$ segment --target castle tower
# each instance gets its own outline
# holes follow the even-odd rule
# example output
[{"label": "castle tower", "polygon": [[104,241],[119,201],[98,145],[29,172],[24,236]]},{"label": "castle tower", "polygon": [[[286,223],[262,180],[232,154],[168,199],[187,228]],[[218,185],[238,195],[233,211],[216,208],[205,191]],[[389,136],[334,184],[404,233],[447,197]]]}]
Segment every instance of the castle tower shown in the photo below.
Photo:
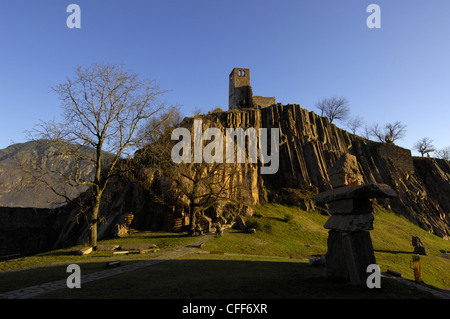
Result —
[{"label": "castle tower", "polygon": [[234,68],[230,74],[229,81],[229,109],[249,108],[252,107],[252,90],[250,84],[250,70],[243,68]]}]

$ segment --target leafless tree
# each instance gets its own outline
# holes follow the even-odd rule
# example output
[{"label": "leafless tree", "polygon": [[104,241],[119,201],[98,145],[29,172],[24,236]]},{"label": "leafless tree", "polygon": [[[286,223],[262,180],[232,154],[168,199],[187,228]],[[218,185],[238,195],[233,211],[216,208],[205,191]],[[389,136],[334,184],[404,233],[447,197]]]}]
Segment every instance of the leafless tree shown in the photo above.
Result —
[{"label": "leafless tree", "polygon": [[370,127],[366,128],[366,135],[369,135],[371,137],[375,137],[378,141],[383,142],[394,142],[403,138],[406,132],[406,125],[404,125],[399,121],[394,122],[386,124],[383,128],[377,123],[374,124]]},{"label": "leafless tree", "polygon": [[175,182],[176,197],[181,198],[186,198],[189,206],[190,232],[192,234],[196,226],[198,217],[206,210],[221,200],[230,200],[233,192],[236,187],[245,187],[244,183],[237,184],[233,183],[234,179],[239,175],[242,170],[237,170],[231,164],[221,163],[214,163],[210,164],[204,162],[200,163],[193,163],[187,164],[183,163],[177,164],[176,169],[171,171],[172,180]]},{"label": "leafless tree", "polygon": [[370,125],[365,124],[363,130],[362,136],[367,139],[371,139],[372,135],[372,131],[371,133],[372,127],[368,126]]},{"label": "leafless tree", "polygon": [[345,120],[349,115],[350,111],[349,107],[349,103],[347,99],[343,97],[339,97],[333,96],[334,97],[321,99],[316,103],[316,107],[321,111],[321,116],[326,116],[329,120],[331,124],[335,120]]},{"label": "leafless tree", "polygon": [[[164,92],[153,81],[141,79],[138,74],[125,70],[124,65],[108,64],[94,64],[87,68],[77,67],[73,78],[69,78],[63,83],[51,89],[61,100],[62,118],[59,122],[54,121],[42,122],[30,134],[31,140],[42,140],[46,143],[50,143],[57,153],[66,158],[74,159],[75,163],[69,175],[61,172],[56,169],[38,165],[34,165],[35,172],[34,176],[57,194],[70,202],[71,198],[67,197],[65,193],[59,191],[56,186],[46,182],[44,176],[49,173],[61,174],[60,182],[65,183],[73,187],[89,187],[92,197],[92,201],[87,216],[90,227],[90,246],[97,247],[97,227],[99,220],[99,210],[103,194],[109,182],[126,156],[152,134],[155,130],[148,130],[138,134],[141,127],[146,121],[161,114],[166,110],[166,106],[159,99]],[[94,173],[87,178],[82,174],[87,165],[93,166]],[[88,148],[94,150],[92,156],[87,156],[81,151]],[[164,117],[158,119],[164,122]]]},{"label": "leafless tree", "polygon": [[369,135],[372,137],[374,137],[379,140],[377,141],[384,142],[386,141],[386,134],[383,130],[378,123],[374,123],[369,129]]},{"label": "leafless tree", "polygon": [[156,143],[147,146],[138,152],[135,163],[138,167],[145,168],[152,177],[147,179],[146,188],[153,196],[155,200],[169,206],[177,205],[187,207],[189,217],[190,233],[192,234],[197,224],[198,219],[207,209],[221,201],[232,201],[236,200],[237,193],[245,193],[251,189],[250,184],[244,175],[244,165],[250,165],[243,163],[208,163],[204,161],[200,163],[184,163],[186,162],[176,163],[171,159],[171,152],[175,142],[170,139],[170,132],[166,132]]},{"label": "leafless tree", "polygon": [[393,123],[389,123],[385,125],[385,128],[386,136],[390,136],[393,142],[397,140],[399,140],[403,139],[406,132],[406,125],[402,124],[400,121],[396,121]]},{"label": "leafless tree", "polygon": [[450,161],[450,146],[449,146],[442,149],[436,151],[436,154],[438,158],[443,159]]},{"label": "leafless tree", "polygon": [[162,112],[157,116],[152,117],[148,119],[146,124],[143,126],[139,132],[140,136],[141,134],[147,137],[143,140],[143,144],[150,144],[154,143],[164,134],[166,130],[175,127],[180,124],[184,117],[179,107],[177,106],[172,106],[167,108],[164,112]]},{"label": "leafless tree", "polygon": [[433,141],[427,137],[424,137],[415,143],[413,147],[416,150],[420,153],[422,157],[426,154],[428,154],[435,151],[435,149],[433,145]]},{"label": "leafless tree", "polygon": [[364,125],[364,121],[361,116],[356,116],[349,119],[346,124],[347,126],[353,134],[356,134],[359,129]]}]

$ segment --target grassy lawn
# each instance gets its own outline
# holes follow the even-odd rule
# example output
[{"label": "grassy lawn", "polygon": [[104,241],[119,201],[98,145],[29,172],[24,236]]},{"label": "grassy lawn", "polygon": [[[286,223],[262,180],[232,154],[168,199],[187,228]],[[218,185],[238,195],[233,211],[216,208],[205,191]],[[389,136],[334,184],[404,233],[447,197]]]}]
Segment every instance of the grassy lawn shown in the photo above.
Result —
[{"label": "grassy lawn", "polygon": [[273,259],[250,257],[232,257],[213,255],[204,255],[200,258],[197,254],[181,259],[168,261],[146,268],[104,279],[88,283],[79,289],[67,289],[38,296],[37,298],[53,299],[66,298],[75,299],[118,298],[125,299],[129,298],[136,299],[144,298],[161,299],[274,299],[282,298],[291,299],[349,298],[353,299],[366,298],[433,298],[430,294],[426,293],[385,278],[382,279],[382,288],[373,290],[357,287],[338,281],[329,281],[322,277],[323,268],[309,266],[305,263],[286,259]]},{"label": "grassy lawn", "polygon": [[[26,257],[0,262],[0,293],[53,281],[67,278],[68,273],[66,273],[67,265],[73,263],[79,264],[83,274],[104,270],[106,262],[121,259],[123,265],[131,262],[154,257],[167,250],[180,245],[185,245],[194,240],[185,233],[152,232],[148,231],[131,234],[127,237],[100,241],[98,245],[114,244],[118,245],[134,243],[151,243],[156,245],[160,248],[160,252],[151,254],[132,254],[120,257],[112,256],[112,252],[108,251],[99,251],[88,255],[82,256],[77,255],[77,251],[84,246],[75,246],[70,248],[57,250]],[[26,269],[19,271],[8,271],[8,270]]]},{"label": "grassy lawn", "polygon": [[[34,267],[55,263],[69,263],[73,262],[82,263],[89,262],[100,259],[100,261],[107,260],[113,253],[106,251],[99,251],[88,255],[82,256],[77,255],[77,251],[84,247],[80,245],[65,249],[61,249],[38,254],[33,256],[24,257],[6,261],[0,263],[0,271],[15,269]],[[147,243],[156,245],[163,251],[179,245],[186,245],[194,239],[185,233],[155,232],[145,231],[143,232],[133,233],[126,237],[122,238],[118,238],[100,241],[98,245],[108,245],[112,244],[119,245],[137,243]],[[133,259],[139,259],[139,256],[134,256]],[[141,259],[147,258],[144,254]]]},{"label": "grassy lawn", "polygon": [[[322,227],[328,218],[316,212],[305,212],[295,207],[267,204],[254,207],[254,216],[246,222],[256,229],[256,233],[250,234],[231,229],[226,231],[223,237],[213,239],[202,247],[203,254],[193,254],[130,272],[87,283],[80,289],[66,289],[39,296],[38,298],[322,298],[432,298],[429,294],[388,278],[382,278],[382,288],[370,290],[351,286],[346,283],[323,279],[323,268],[308,266],[308,260],[312,255],[326,254],[328,231]],[[442,289],[450,289],[450,260],[442,257],[442,251],[450,251],[450,243],[415,226],[402,217],[378,208],[375,213],[374,229],[371,234],[377,261],[383,272],[389,269],[402,273],[405,278],[414,279],[413,270],[409,268],[413,250],[411,236],[420,236],[429,255],[421,257],[424,284]],[[80,246],[0,263],[0,270],[29,267],[43,265],[36,269],[0,273],[0,293],[56,280],[67,278],[66,267],[67,263],[79,263],[83,274],[105,270],[105,261],[111,260],[111,252],[100,252],[85,256],[76,256],[75,252],[82,247]],[[155,243],[163,252],[176,246],[183,246],[194,240],[184,234],[159,232],[140,232],[125,238],[102,241],[98,244]],[[124,264],[153,257],[145,254],[120,257]],[[208,254],[209,250],[230,253],[224,255]],[[61,263],[53,266],[44,266],[50,263]]]}]

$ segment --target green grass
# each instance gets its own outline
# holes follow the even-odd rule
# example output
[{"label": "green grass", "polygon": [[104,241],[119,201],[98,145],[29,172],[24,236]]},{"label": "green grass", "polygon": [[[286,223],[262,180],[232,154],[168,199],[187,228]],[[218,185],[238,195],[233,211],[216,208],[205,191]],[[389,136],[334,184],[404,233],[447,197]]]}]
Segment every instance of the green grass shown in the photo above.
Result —
[{"label": "green grass", "polygon": [[[38,254],[33,256],[24,257],[6,261],[0,263],[0,271],[25,268],[33,268],[50,264],[59,263],[68,263],[72,262],[83,263],[104,259],[105,261],[112,256],[112,252],[100,251],[88,255],[82,256],[77,255],[77,251],[85,246],[80,245],[65,249],[61,249]],[[149,243],[154,244],[159,247],[162,251],[178,245],[184,245],[192,241],[192,238],[185,233],[155,232],[145,231],[143,232],[133,233],[126,237],[99,241],[99,245],[103,244],[105,245],[114,244],[118,245],[134,243]],[[149,258],[144,255],[131,256],[132,259]]]},{"label": "green grass", "polygon": [[255,213],[247,222],[248,226],[256,229],[256,234],[247,234],[237,230],[231,230],[227,232],[225,236],[216,240],[207,243],[204,249],[209,250],[216,250],[242,254],[276,256],[287,257],[299,259],[309,258],[312,254],[322,254],[326,253],[327,230],[323,228],[323,224],[327,221],[327,217],[316,213],[305,212],[297,208],[270,204],[272,205],[259,205],[254,208]]},{"label": "green grass", "polygon": [[323,268],[309,266],[305,263],[286,259],[259,258],[243,256],[230,258],[226,256],[212,255],[202,256],[200,260],[198,255],[191,255],[181,259],[169,261],[131,272],[118,275],[112,278],[103,279],[82,285],[81,289],[67,289],[38,296],[37,298],[52,299],[56,298],[79,299],[98,299],[101,292],[101,298],[129,298],[138,299],[143,298],[164,299],[292,299],[349,298],[353,299],[394,298],[433,298],[431,294],[401,284],[386,278],[382,278],[382,288],[372,290],[361,287],[352,286],[341,281],[330,281],[322,277]]},{"label": "green grass", "polygon": [[[231,229],[226,231],[223,237],[215,238],[202,247],[204,253],[191,255],[109,278],[88,283],[80,289],[68,289],[40,296],[39,298],[248,298],[431,298],[429,294],[387,278],[382,278],[382,290],[371,290],[352,287],[345,283],[326,280],[322,277],[323,267],[309,267],[306,260],[312,256],[326,253],[328,232],[323,226],[328,217],[315,212],[306,212],[297,208],[274,204],[254,206],[254,215],[246,222],[257,231],[253,234]],[[425,245],[429,256],[421,256],[421,261],[424,284],[443,289],[450,289],[450,260],[442,257],[441,250],[450,251],[450,242],[429,233],[414,225],[404,218],[377,207],[375,214],[374,229],[371,234],[377,262],[383,272],[389,269],[402,273],[403,277],[414,280],[413,271],[410,267],[413,248],[411,242],[411,236],[419,236]],[[76,256],[75,252],[82,246],[69,248],[0,263],[0,270],[29,267],[38,265],[42,268],[0,273],[0,293],[56,280],[67,278],[66,267],[62,265],[44,266],[50,263],[79,263],[83,274],[104,270],[106,261],[111,260],[111,252],[101,252],[86,256]],[[184,234],[157,232],[140,232],[125,238],[106,240],[98,244],[153,243],[160,247],[162,252],[173,247],[190,243],[194,239]],[[155,255],[132,255],[123,257],[123,263],[131,263],[138,259],[151,258]],[[229,253],[224,255],[204,254],[210,251],[219,251]]]},{"label": "green grass", "polygon": [[[326,254],[328,231],[322,227],[328,218],[316,212],[306,212],[294,207],[288,207],[276,204],[254,206],[254,216],[248,220],[249,224],[257,230],[255,234],[249,234],[235,230],[231,230],[223,237],[207,243],[203,249],[221,251],[232,253],[273,256],[281,256],[302,259],[310,258],[313,254]],[[402,273],[404,278],[414,280],[414,274],[410,266],[412,258],[413,247],[411,241],[412,236],[420,236],[427,250],[428,256],[421,256],[421,264],[424,283],[442,289],[450,289],[450,260],[442,257],[442,251],[450,251],[450,242],[427,232],[411,223],[405,218],[377,207],[375,211],[374,230],[370,232],[377,262],[383,272],[389,269]]]},{"label": "green grass", "polygon": [[375,214],[374,229],[371,233],[374,248],[377,261],[382,270],[391,269],[396,271],[402,273],[405,278],[414,280],[414,274],[410,266],[412,259],[413,246],[411,241],[413,236],[419,236],[423,242],[427,252],[427,256],[420,256],[423,279],[424,283],[443,289],[450,289],[450,260],[442,257],[442,251],[450,251],[450,242],[430,233],[411,223],[407,219],[380,208],[377,208]]}]

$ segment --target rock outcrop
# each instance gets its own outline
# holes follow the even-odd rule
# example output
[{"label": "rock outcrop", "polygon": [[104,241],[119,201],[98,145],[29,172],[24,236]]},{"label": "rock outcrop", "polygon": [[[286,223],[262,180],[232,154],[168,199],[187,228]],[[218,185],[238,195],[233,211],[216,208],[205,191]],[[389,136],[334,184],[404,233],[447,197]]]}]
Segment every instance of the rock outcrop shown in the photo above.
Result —
[{"label": "rock outcrop", "polygon": [[[450,165],[448,161],[429,158],[416,158],[411,156],[410,150],[399,147],[391,143],[380,143],[371,141],[350,133],[330,123],[327,119],[296,105],[286,105],[278,104],[264,109],[243,109],[224,112],[216,112],[184,119],[180,126],[186,128],[192,133],[194,118],[202,120],[204,130],[208,128],[218,128],[225,134],[227,128],[241,128],[245,130],[249,128],[279,128],[280,137],[279,152],[279,170],[274,174],[260,174],[261,163],[236,165],[246,180],[247,187],[235,188],[231,197],[242,207],[259,203],[279,202],[297,205],[306,210],[317,210],[317,203],[313,200],[314,195],[331,189],[330,178],[328,171],[345,152],[356,156],[362,184],[386,184],[398,194],[397,198],[377,199],[378,204],[404,216],[417,225],[441,237],[449,238],[450,234]],[[169,228],[186,223],[186,216],[183,211],[184,207],[167,206],[155,201],[143,186],[146,180],[156,178],[150,168],[140,167],[140,181],[132,183],[121,181],[111,185],[102,208],[102,221],[99,227],[99,236],[111,236],[114,232],[114,228],[126,214],[132,212],[134,216],[132,227],[138,229],[156,229]],[[73,223],[70,218],[61,231],[58,246],[80,240],[87,231],[87,225]],[[205,212],[213,223],[217,220],[229,220],[241,210],[235,206],[221,203]],[[232,182],[239,186],[244,180],[237,179]]]},{"label": "rock outcrop", "polygon": [[[450,204],[448,198],[450,191],[450,164],[443,160],[411,157],[411,151],[389,143],[380,143],[371,141],[350,133],[330,123],[327,119],[296,105],[285,105],[279,104],[265,109],[244,109],[225,112],[216,112],[186,119],[179,125],[192,131],[194,119],[202,119],[203,129],[211,128],[219,128],[225,136],[226,128],[241,128],[245,130],[249,128],[280,128],[279,168],[276,174],[260,174],[261,163],[241,165],[236,164],[236,169],[243,170],[242,175],[247,179],[246,188],[235,188],[232,198],[239,202],[241,206],[269,202],[278,202],[298,205],[305,210],[313,210],[317,208],[313,195],[331,189],[329,170],[345,152],[356,156],[360,176],[359,184],[386,184],[398,194],[397,198],[377,199],[377,203],[404,216],[417,225],[441,237],[448,238],[450,234]],[[138,183],[117,191],[109,196],[106,212],[110,216],[122,215],[132,211],[135,216],[134,225],[157,228],[169,227],[176,218],[184,218],[178,208],[165,206],[151,200],[151,197]],[[218,219],[225,220],[230,218],[230,213],[239,214],[233,205],[219,205],[206,212],[214,221]],[[154,178],[150,170],[143,172],[143,179],[150,179]],[[243,183],[239,179],[233,183]],[[105,230],[104,234],[112,232]],[[112,221],[109,226],[114,226]]]},{"label": "rock outcrop", "polygon": [[[251,180],[251,196],[247,199],[250,204],[280,199],[282,190],[291,189],[299,190],[304,194],[312,194],[330,189],[330,179],[327,171],[333,166],[343,153],[348,152],[356,157],[364,183],[386,184],[398,194],[398,198],[377,200],[379,204],[407,218],[419,226],[441,237],[450,237],[450,204],[448,197],[450,190],[450,165],[448,161],[429,158],[416,158],[411,156],[411,151],[397,146],[391,143],[380,143],[371,141],[350,133],[330,123],[327,119],[296,105],[285,105],[279,104],[268,108],[236,110],[220,113],[214,113],[202,116],[204,127],[218,127],[223,131],[227,128],[280,128],[279,169],[276,174],[259,174],[259,165],[246,165],[247,175]],[[191,119],[186,119],[180,126],[190,128]],[[312,196],[305,196],[307,203]]]}]

